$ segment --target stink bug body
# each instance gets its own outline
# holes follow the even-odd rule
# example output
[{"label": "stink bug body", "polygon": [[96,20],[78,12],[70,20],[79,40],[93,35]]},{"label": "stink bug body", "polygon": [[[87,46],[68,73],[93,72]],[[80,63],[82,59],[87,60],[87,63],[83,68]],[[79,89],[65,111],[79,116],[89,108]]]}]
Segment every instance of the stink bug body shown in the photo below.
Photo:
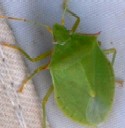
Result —
[{"label": "stink bug body", "polygon": [[[71,30],[67,30],[64,24],[64,15],[62,19],[62,24],[54,24],[52,29],[45,25],[44,26],[52,33],[54,40],[54,48],[50,51],[44,53],[35,58],[31,58],[28,54],[19,47],[5,43],[2,44],[5,46],[10,47],[18,50],[31,61],[34,62],[39,61],[51,55],[50,63],[39,67],[29,77],[23,81],[23,85],[20,87],[19,92],[22,92],[25,86],[27,81],[33,77],[34,75],[42,70],[49,69],[52,77],[52,84],[42,102],[43,116],[43,128],[46,128],[46,116],[45,109],[46,103],[51,93],[54,91],[55,99],[58,105],[63,112],[70,118],[75,121],[80,123],[80,124],[92,126],[96,126],[100,123],[103,122],[106,117],[111,109],[113,101],[114,96],[115,84],[115,79],[113,70],[112,65],[107,58],[105,54],[110,52],[114,53],[112,62],[113,64],[116,53],[115,49],[111,49],[106,51],[102,51],[99,46],[99,43],[97,39],[98,34],[86,34],[76,33],[76,30],[79,24],[80,19],[74,12],[70,11],[67,7],[66,0],[64,3],[64,13],[67,12],[76,18],[76,21]],[[22,19],[9,17],[2,17],[0,18],[14,19],[18,20],[22,20]],[[24,19],[23,19],[23,21],[28,21]]]}]

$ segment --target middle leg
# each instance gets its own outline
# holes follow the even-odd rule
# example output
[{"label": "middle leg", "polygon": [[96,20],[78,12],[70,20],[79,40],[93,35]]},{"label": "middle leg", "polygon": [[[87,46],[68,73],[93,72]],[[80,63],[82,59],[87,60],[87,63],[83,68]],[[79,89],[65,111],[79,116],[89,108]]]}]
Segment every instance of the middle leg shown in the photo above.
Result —
[{"label": "middle leg", "polygon": [[48,64],[46,65],[44,65],[39,67],[35,70],[34,71],[30,76],[23,80],[22,84],[18,90],[18,92],[23,92],[24,88],[25,88],[28,81],[30,80],[37,74],[43,70],[47,69],[48,68]]},{"label": "middle leg", "polygon": [[112,52],[113,55],[112,60],[111,64],[112,63],[113,66],[116,56],[116,49],[114,48],[110,48],[112,49],[108,49],[104,50],[104,53],[107,54],[111,54]]}]

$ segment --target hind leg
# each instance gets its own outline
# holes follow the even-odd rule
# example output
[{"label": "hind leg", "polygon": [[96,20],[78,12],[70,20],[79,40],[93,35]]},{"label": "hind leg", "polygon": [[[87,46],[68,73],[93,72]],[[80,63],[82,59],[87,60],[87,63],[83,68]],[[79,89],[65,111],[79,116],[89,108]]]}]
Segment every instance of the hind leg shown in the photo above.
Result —
[{"label": "hind leg", "polygon": [[42,104],[43,115],[42,128],[46,128],[46,105],[49,98],[53,91],[53,86],[51,86],[48,90],[46,94],[43,99]]}]

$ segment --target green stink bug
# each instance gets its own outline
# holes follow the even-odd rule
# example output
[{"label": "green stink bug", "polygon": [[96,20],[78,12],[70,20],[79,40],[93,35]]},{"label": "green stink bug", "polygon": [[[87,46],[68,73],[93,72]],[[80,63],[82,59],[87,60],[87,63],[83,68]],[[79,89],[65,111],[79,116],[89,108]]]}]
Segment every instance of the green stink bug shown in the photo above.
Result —
[{"label": "green stink bug", "polygon": [[[97,35],[88,35],[76,33],[75,32],[80,20],[78,16],[77,16],[65,6],[65,10],[77,18],[77,20],[73,26],[72,30],[67,30],[64,26],[59,24],[55,24],[51,32],[52,32],[55,41],[55,45],[54,50],[52,50],[52,58],[49,65],[42,66],[36,70],[35,70],[34,74],[29,77],[24,83],[29,79],[35,74],[43,69],[50,69],[53,81],[53,85],[48,92],[43,101],[43,106],[44,114],[45,116],[45,107],[46,99],[48,99],[48,96],[52,90],[53,86],[56,100],[58,105],[62,108],[63,112],[71,118],[82,124],[91,125],[96,125],[102,121],[103,121],[105,117],[109,111],[111,106],[114,93],[114,76],[112,67],[110,63],[107,59],[102,51],[100,50],[97,39]],[[44,54],[40,56],[36,59],[34,61],[43,59],[44,58],[51,54],[51,52],[49,51]],[[19,47],[18,49],[26,55]],[[26,57],[31,59],[28,56]],[[44,126],[45,127],[45,122]]]}]

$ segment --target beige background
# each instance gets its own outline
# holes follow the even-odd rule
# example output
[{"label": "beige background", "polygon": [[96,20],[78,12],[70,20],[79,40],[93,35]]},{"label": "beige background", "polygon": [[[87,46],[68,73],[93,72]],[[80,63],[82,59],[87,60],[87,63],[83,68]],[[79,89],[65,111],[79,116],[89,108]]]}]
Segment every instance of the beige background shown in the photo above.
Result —
[{"label": "beige background", "polygon": [[[25,66],[22,58],[19,53],[19,52],[9,48],[6,48],[0,45],[0,128],[41,128],[42,119],[41,102],[41,101],[35,91],[32,81],[29,82],[26,89],[25,90],[22,94],[17,93],[17,90],[22,81],[25,77],[27,74],[28,76],[27,70]],[[0,20],[0,43],[6,42],[12,44],[16,44],[15,37],[14,39],[13,33],[10,29],[5,20]],[[0,11],[0,16],[2,13],[0,9]],[[49,126],[46,127],[49,128]]]}]

